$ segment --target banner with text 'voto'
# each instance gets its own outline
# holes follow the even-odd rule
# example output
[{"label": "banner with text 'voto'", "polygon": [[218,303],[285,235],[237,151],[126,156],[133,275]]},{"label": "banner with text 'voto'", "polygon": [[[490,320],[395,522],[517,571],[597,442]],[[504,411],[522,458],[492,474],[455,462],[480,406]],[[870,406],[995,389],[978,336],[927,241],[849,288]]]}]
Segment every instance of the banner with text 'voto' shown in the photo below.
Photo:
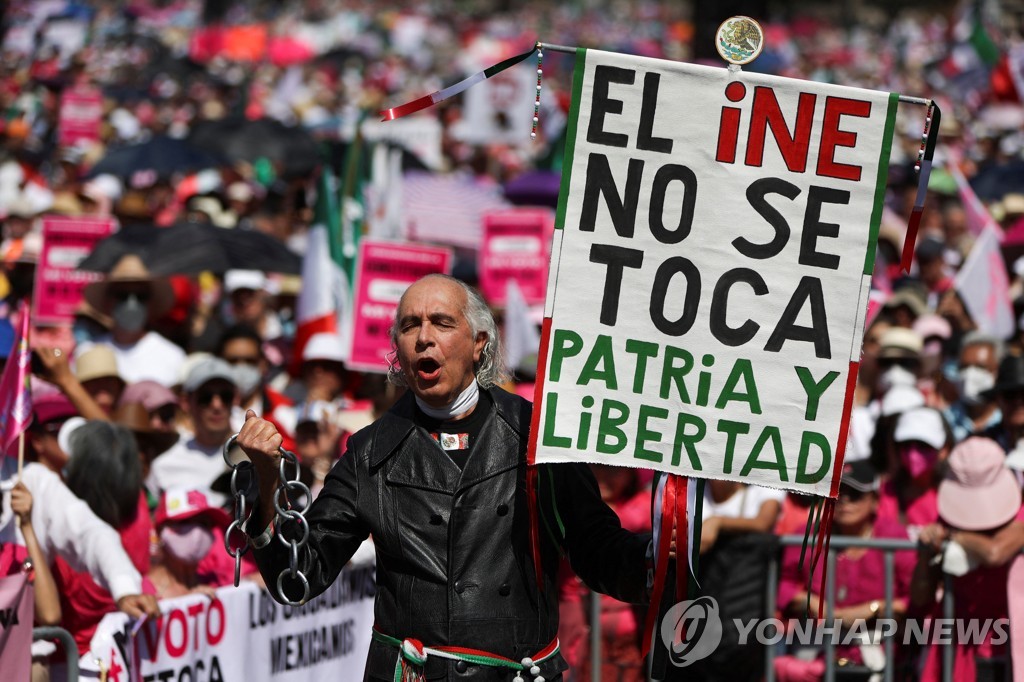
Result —
[{"label": "banner with text 'voto'", "polygon": [[898,95],[583,49],[577,50],[567,146],[546,299],[530,455],[533,462],[581,461],[650,468],[694,477],[726,479],[835,496],[857,370]]}]

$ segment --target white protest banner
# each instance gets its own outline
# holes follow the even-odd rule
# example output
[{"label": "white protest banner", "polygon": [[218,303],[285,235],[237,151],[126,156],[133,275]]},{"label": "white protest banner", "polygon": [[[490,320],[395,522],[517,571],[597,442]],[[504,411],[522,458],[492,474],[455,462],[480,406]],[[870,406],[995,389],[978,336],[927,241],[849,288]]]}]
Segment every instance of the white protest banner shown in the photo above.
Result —
[{"label": "white protest banner", "polygon": [[577,49],[566,155],[548,283],[530,449],[531,462],[581,461],[649,468],[693,477],[726,479],[835,496],[846,443],[898,95],[731,70]]},{"label": "white protest banner", "polygon": [[83,671],[106,671],[109,682],[248,682],[261,681],[306,682],[313,680],[361,679],[371,636],[374,597],[376,590],[373,564],[347,567],[328,590],[301,607],[284,606],[273,601],[268,592],[247,581],[240,586],[219,588],[216,599],[196,595],[161,601],[162,618],[146,623],[132,636],[127,616],[121,613],[107,614],[99,625],[88,652],[83,652],[80,662]]}]

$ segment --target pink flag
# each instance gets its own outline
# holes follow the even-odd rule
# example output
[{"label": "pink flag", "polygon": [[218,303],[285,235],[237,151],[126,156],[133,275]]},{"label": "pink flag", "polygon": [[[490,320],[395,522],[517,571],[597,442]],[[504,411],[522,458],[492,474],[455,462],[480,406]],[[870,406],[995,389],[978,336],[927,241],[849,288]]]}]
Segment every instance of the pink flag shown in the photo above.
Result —
[{"label": "pink flag", "polygon": [[987,226],[991,226],[996,229],[996,233],[1001,241],[1002,232],[996,222],[992,217],[986,207],[973,190],[955,162],[947,164],[949,172],[955,181],[962,204],[966,213],[966,220],[969,231],[976,237],[980,235]]},{"label": "pink flag", "polygon": [[0,377],[0,443],[3,453],[9,453],[20,435],[28,426],[32,412],[32,403],[30,389],[30,370],[31,352],[28,345],[30,312],[28,307],[23,301],[19,308],[19,324],[14,346]]},{"label": "pink flag", "polygon": [[4,578],[0,578],[0,667],[6,680],[31,680],[31,650],[33,634],[33,612],[34,608],[32,588],[25,573],[20,573]]},{"label": "pink flag", "polygon": [[963,300],[967,311],[981,331],[1006,339],[1016,330],[1009,290],[1009,282],[999,245],[999,229],[988,226],[978,237],[955,279],[955,287]]}]

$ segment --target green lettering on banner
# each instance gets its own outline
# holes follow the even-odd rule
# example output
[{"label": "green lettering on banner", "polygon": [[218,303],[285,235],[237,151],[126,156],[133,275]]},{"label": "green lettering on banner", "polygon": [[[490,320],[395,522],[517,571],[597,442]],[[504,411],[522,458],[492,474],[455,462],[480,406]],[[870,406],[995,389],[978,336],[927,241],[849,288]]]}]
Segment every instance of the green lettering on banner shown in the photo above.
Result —
[{"label": "green lettering on banner", "polygon": [[[681,449],[685,447],[693,471],[702,471],[702,466],[694,445],[703,439],[706,433],[706,424],[700,417],[687,413],[679,413],[677,417],[676,434],[673,446],[672,465],[678,467],[681,457]],[[697,428],[693,434],[686,434],[686,428],[691,424]]]},{"label": "green lettering on banner", "polygon": [[648,428],[648,419],[652,417],[659,419],[666,419],[669,413],[667,409],[642,404],[639,409],[637,432],[634,453],[634,457],[660,463],[664,457],[661,452],[645,449],[646,442],[660,443],[662,439],[662,433]]},{"label": "green lettering on banner", "polygon": [[[756,382],[754,378],[751,362],[745,359],[738,359],[734,365],[718,400],[714,406],[718,409],[723,409],[731,402],[747,402],[752,414],[758,415],[762,413]],[[736,392],[737,387],[741,380],[744,384],[745,392]]]},{"label": "green lettering on banner", "polygon": [[561,436],[555,436],[554,431],[556,419],[558,394],[554,392],[548,392],[545,401],[545,413],[543,439],[543,444],[547,446],[561,448],[571,448],[572,442],[571,437]]},{"label": "green lettering on banner", "polygon": [[579,355],[583,348],[583,341],[581,335],[571,330],[559,329],[554,332],[553,348],[548,377],[550,381],[559,381],[563,359]]},{"label": "green lettering on banner", "polygon": [[[617,382],[615,371],[614,357],[611,336],[603,335],[598,335],[577,381],[577,385],[588,385],[592,381],[598,380],[604,382],[608,390],[617,390]],[[597,369],[600,363],[601,369]]]},{"label": "green lettering on banner", "polygon": [[840,374],[838,371],[830,371],[819,381],[815,381],[808,368],[797,366],[795,370],[800,380],[807,397],[807,403],[805,413],[805,420],[812,421],[816,419],[820,398]]},{"label": "green lettering on banner", "polygon": [[[666,346],[660,388],[660,396],[663,400],[669,398],[672,383],[674,382],[679,399],[684,403],[689,404],[690,400],[683,378],[694,367],[694,362],[692,354],[683,349],[672,346]],[[682,366],[676,366],[676,360],[682,360]]]},{"label": "green lettering on banner", "polygon": [[627,353],[631,353],[636,355],[636,362],[633,385],[633,393],[638,394],[642,394],[644,389],[647,360],[657,356],[659,347],[656,343],[648,342],[632,339],[627,339],[625,348]]},{"label": "green lettering on banner", "polygon": [[[788,475],[781,440],[780,428],[773,426],[766,426],[758,438],[740,473],[740,477],[746,477],[752,469],[777,470],[781,482],[788,482]],[[775,457],[775,461],[762,461],[758,459],[760,455],[770,440]]]},{"label": "green lettering on banner", "polygon": [[[795,482],[802,484],[813,484],[822,480],[831,468],[832,456],[829,441],[824,435],[816,432],[805,431],[802,435]],[[813,473],[808,473],[806,470],[812,445],[817,446],[822,453],[822,461],[818,469]]]},{"label": "green lettering on banner", "polygon": [[750,425],[745,423],[722,419],[718,421],[717,429],[719,432],[727,434],[726,450],[724,456],[723,473],[728,474],[732,474],[732,465],[736,442],[736,435],[749,433]]},{"label": "green lettering on banner", "polygon": [[[624,432],[620,427],[629,419],[629,409],[626,404],[616,400],[606,399],[602,402],[602,407],[598,429],[598,436],[595,450],[603,454],[618,454],[626,447],[628,440]],[[618,411],[618,416],[612,417],[611,412],[612,408]],[[615,444],[609,444],[609,436],[615,437]]]}]

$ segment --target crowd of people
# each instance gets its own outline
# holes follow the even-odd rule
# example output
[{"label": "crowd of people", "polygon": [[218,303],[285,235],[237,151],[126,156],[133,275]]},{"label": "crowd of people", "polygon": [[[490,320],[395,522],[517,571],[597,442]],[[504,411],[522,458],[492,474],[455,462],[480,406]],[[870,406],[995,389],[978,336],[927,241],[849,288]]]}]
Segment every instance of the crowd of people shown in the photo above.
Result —
[{"label": "crowd of people", "polygon": [[[237,3],[155,2],[37,3],[25,0],[7,6],[0,77],[1,355],[11,355],[19,301],[32,300],[43,215],[112,216],[120,226],[161,228],[186,222],[262,232],[301,254],[311,225],[320,168],[342,172],[341,152],[368,113],[414,99],[543,40],[673,59],[695,58],[699,10],[682,3],[627,2],[608,9],[591,2],[459,9],[460,3],[423,3],[414,9],[387,12],[360,0]],[[964,2],[944,15],[867,9],[850,24],[819,7],[765,21],[767,47],[751,70],[933,97],[944,107],[939,145],[912,271],[901,273],[898,257],[917,188],[914,161],[920,144],[922,112],[904,106],[894,148],[847,456],[833,522],[836,536],[911,539],[920,549],[896,554],[894,601],[885,604],[883,552],[877,549],[845,548],[837,555],[835,614],[844,624],[890,612],[903,619],[935,616],[942,572],[955,573],[954,601],[958,617],[1007,618],[1015,595],[1006,588],[1024,543],[1021,485],[1024,463],[1024,300],[1024,145],[1017,16],[983,2]],[[348,369],[341,335],[316,334],[295,355],[297,277],[240,268],[198,275],[156,276],[138,254],[126,253],[85,289],[72,324],[33,329],[33,419],[25,435],[28,464],[17,484],[13,457],[3,458],[0,576],[34,567],[38,623],[67,627],[83,652],[101,616],[113,610],[156,614],[156,599],[226,586],[233,580],[234,562],[222,549],[230,512],[230,481],[221,450],[251,410],[276,425],[316,496],[351,435],[385,413],[404,392],[380,374]],[[472,143],[456,133],[463,111],[457,98],[425,112],[442,130],[433,174],[460,174],[497,189],[532,168],[558,168],[561,129],[571,90],[571,63],[546,55],[540,136],[530,143],[527,119],[522,142]],[[144,166],[94,173],[111,149],[165,137],[181,142],[220,120],[276,120],[303,131],[324,152],[221,160],[216,167],[163,170]],[[707,570],[728,563],[730,546],[756,536],[802,534],[811,502],[794,494],[715,480],[706,487],[700,550]],[[986,224],[998,228],[1015,324],[1011,334],[998,334],[956,277]],[[644,680],[639,641],[643,611],[604,596],[601,604],[602,680]],[[650,531],[651,479],[635,470],[595,467],[601,494],[631,531]],[[567,568],[561,578],[563,653],[572,667],[570,679],[589,679],[587,592]],[[782,552],[779,615],[804,617],[818,607],[817,581],[790,547]],[[103,97],[96,135],[65,143],[60,131],[62,92],[94,87]],[[957,648],[956,679],[999,679],[1018,647],[987,641]],[[777,673],[787,679],[818,679],[827,663],[817,654],[794,652],[777,659]],[[898,652],[900,671],[937,680],[942,659],[934,648]],[[836,653],[857,669],[878,669],[877,652],[858,645]],[[474,284],[475,251],[460,247],[456,275]],[[236,33],[255,41],[273,57],[253,58]],[[529,371],[505,388],[530,396]],[[247,556],[244,578],[263,580]]]}]

